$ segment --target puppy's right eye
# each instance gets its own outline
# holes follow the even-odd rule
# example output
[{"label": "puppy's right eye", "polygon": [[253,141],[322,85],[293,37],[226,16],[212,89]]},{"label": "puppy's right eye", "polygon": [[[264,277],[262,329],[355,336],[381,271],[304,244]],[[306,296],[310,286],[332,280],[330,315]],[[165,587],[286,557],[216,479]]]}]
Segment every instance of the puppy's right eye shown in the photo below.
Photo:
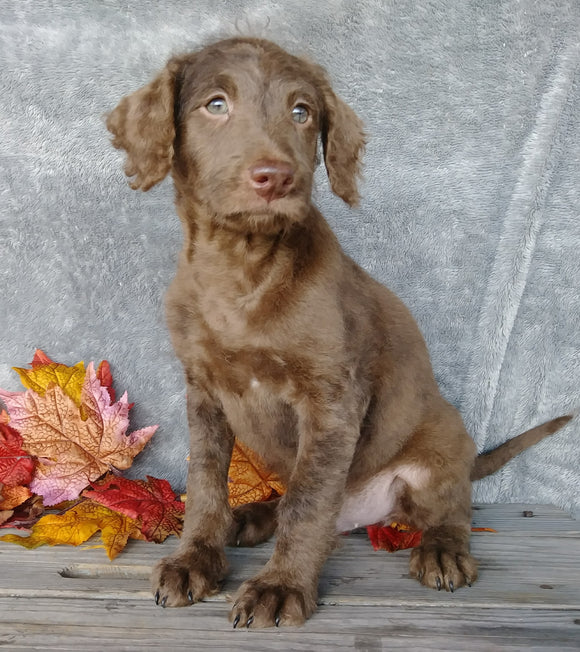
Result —
[{"label": "puppy's right eye", "polygon": [[218,115],[225,115],[229,113],[229,108],[226,100],[222,97],[216,97],[206,104],[206,108],[211,114]]}]

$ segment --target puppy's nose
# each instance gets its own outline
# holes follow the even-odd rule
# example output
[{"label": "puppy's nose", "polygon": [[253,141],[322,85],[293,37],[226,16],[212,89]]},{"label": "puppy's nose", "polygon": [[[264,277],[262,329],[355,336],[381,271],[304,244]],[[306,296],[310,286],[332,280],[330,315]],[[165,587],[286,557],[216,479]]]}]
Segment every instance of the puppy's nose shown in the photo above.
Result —
[{"label": "puppy's nose", "polygon": [[249,169],[250,177],[250,183],[257,194],[265,199],[269,202],[286,196],[292,187],[294,180],[294,172],[291,166],[285,162],[272,160],[263,160],[258,162]]}]

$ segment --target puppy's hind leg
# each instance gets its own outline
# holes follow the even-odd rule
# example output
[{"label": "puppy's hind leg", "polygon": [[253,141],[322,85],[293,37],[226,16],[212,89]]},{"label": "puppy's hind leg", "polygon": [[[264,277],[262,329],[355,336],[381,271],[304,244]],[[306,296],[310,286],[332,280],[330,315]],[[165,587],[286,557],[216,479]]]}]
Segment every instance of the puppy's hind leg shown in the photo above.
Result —
[{"label": "puppy's hind leg", "polygon": [[451,592],[460,587],[472,584],[477,578],[477,561],[470,555],[469,544],[471,529],[471,484],[469,476],[475,454],[475,447],[459,419],[458,415],[450,414],[447,419],[438,420],[423,429],[414,440],[414,451],[424,463],[428,481],[419,485],[408,484],[400,497],[401,518],[423,531],[422,541],[419,547],[413,550],[410,557],[410,573],[424,585],[439,590],[444,589]]},{"label": "puppy's hind leg", "polygon": [[238,506],[233,511],[233,522],[230,527],[227,540],[225,545],[232,546],[249,547],[257,545],[270,539],[273,535],[277,527],[276,510],[280,499],[276,498],[265,502],[256,502]]}]

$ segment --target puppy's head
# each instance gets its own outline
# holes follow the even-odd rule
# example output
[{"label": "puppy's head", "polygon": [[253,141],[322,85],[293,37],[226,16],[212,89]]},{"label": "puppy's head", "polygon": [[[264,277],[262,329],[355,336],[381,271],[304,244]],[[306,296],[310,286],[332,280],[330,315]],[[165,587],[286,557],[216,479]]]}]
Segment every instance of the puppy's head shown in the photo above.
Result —
[{"label": "puppy's head", "polygon": [[307,213],[317,155],[317,138],[321,135],[325,162],[332,190],[351,206],[358,201],[357,181],[364,142],[362,123],[351,109],[333,92],[322,68],[287,53],[271,42],[253,39],[232,39],[219,42],[193,54],[173,58],[152,82],[123,99],[108,116],[107,127],[114,134],[113,145],[127,152],[126,174],[133,178],[132,188],[147,190],[160,181],[172,170],[178,193],[199,204],[214,217],[233,225],[251,217],[256,226],[274,216],[297,221]]}]

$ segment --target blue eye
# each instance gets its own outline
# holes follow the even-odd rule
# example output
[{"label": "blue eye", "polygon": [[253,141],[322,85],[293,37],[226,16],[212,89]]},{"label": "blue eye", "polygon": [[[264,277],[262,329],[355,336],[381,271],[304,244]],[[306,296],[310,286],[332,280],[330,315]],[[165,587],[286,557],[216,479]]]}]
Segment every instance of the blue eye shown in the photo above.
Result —
[{"label": "blue eye", "polygon": [[303,124],[308,120],[309,115],[309,111],[305,106],[301,105],[296,105],[292,111],[292,118],[295,122]]},{"label": "blue eye", "polygon": [[211,114],[218,115],[225,115],[229,113],[229,108],[226,100],[222,97],[216,97],[209,102],[206,106],[206,108]]}]

